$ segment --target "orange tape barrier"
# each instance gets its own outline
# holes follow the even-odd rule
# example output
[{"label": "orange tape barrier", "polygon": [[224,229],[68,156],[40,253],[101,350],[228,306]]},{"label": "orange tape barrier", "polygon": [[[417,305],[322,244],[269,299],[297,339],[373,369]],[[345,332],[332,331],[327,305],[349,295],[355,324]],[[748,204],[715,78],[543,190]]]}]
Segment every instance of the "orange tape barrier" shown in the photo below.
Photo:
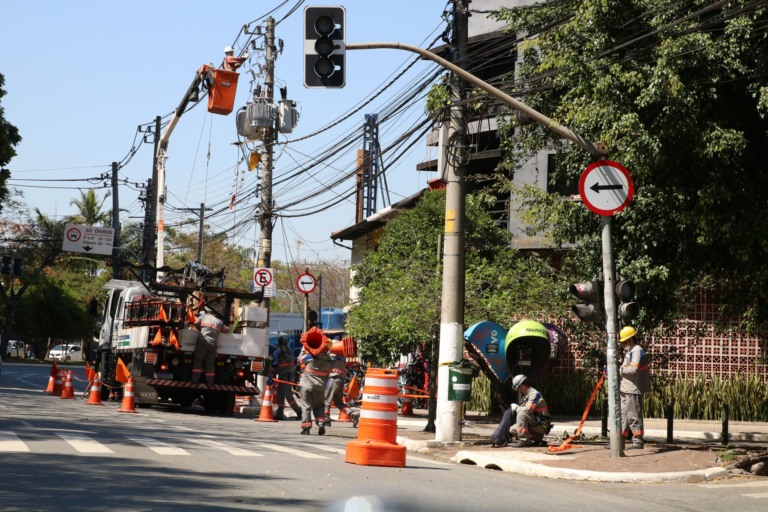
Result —
[{"label": "orange tape barrier", "polygon": [[280,380],[282,379],[273,378],[272,379],[274,383],[278,383],[287,384],[293,386],[298,386],[299,384],[295,382]]},{"label": "orange tape barrier", "polygon": [[588,413],[605,378],[605,373],[602,372],[599,380],[592,392],[587,405],[582,416],[581,422],[573,435],[569,437],[559,446],[548,446],[548,453],[558,453],[579,446],[570,444],[574,439],[580,436],[584,424],[587,418]]}]

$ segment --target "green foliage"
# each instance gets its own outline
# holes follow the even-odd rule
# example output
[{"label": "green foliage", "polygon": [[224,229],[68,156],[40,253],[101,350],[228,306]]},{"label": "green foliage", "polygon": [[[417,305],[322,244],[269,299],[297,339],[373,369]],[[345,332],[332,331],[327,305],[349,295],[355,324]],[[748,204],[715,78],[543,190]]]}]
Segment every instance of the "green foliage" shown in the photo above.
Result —
[{"label": "green foliage", "polygon": [[[6,204],[9,194],[7,187],[7,181],[10,177],[10,171],[4,168],[16,154],[14,147],[18,145],[22,139],[16,127],[5,120],[4,115],[4,110],[0,103],[0,212]],[[3,88],[5,81],[4,75],[0,74],[0,101],[5,96],[6,92]]]},{"label": "green foliage", "polygon": [[[768,421],[768,388],[761,381],[759,374],[738,375],[725,379],[700,373],[695,379],[670,378],[652,374],[653,391],[644,395],[644,416],[650,418],[666,418],[666,408],[671,399],[673,406],[673,418],[678,419],[701,420],[721,420],[723,416],[723,406],[728,404],[730,421]],[[578,371],[573,374],[549,376],[534,383],[534,387],[543,393],[553,416],[581,416],[591,393],[599,378],[599,371]],[[590,417],[600,417],[602,404],[607,397],[607,380],[601,388],[589,412]]]},{"label": "green foliage", "polygon": [[[438,260],[438,242],[444,226],[445,194],[441,191],[425,193],[415,208],[404,212],[387,224],[376,250],[367,253],[355,272],[354,285],[361,289],[359,303],[352,309],[349,319],[349,331],[358,338],[361,355],[368,361],[390,364],[399,354],[411,352],[415,346],[425,343],[429,345],[439,337],[441,315],[442,273],[442,260]],[[562,297],[553,285],[554,272],[546,261],[533,256],[523,256],[509,248],[509,233],[496,225],[488,213],[490,198],[480,195],[467,196],[465,231],[465,326],[484,320],[492,320],[504,325],[519,317],[544,318],[563,308]]]},{"label": "green foliage", "polygon": [[[736,0],[704,10],[700,3],[663,0],[568,0],[504,9],[499,16],[512,32],[529,35],[516,49],[526,60],[515,72],[515,83],[525,84],[525,102],[588,140],[605,142],[611,149],[610,158],[620,162],[630,170],[637,194],[628,209],[614,216],[613,239],[616,268],[637,282],[645,324],[671,319],[691,298],[691,286],[711,276],[716,280],[703,283],[724,291],[723,319],[739,314],[754,333],[768,326],[768,268],[764,264],[768,247],[768,209],[762,207],[768,187],[768,92],[768,35],[764,28],[768,20],[768,8],[764,3]],[[583,270],[600,268],[600,233],[596,216],[577,203],[528,191],[524,197],[534,226],[546,228],[553,242],[576,247],[564,265]],[[520,127],[512,138],[511,125],[505,127],[506,170],[512,172],[536,150],[551,148],[559,152],[549,183],[564,185],[575,191],[580,176],[592,157],[575,145],[560,140],[546,128],[535,124]]]},{"label": "green foliage", "polygon": [[108,190],[103,197],[99,201],[93,188],[85,191],[80,190],[80,197],[70,201],[70,206],[75,206],[78,212],[68,218],[68,222],[93,226],[112,226],[112,214],[111,210],[103,210],[104,203],[111,194]]}]

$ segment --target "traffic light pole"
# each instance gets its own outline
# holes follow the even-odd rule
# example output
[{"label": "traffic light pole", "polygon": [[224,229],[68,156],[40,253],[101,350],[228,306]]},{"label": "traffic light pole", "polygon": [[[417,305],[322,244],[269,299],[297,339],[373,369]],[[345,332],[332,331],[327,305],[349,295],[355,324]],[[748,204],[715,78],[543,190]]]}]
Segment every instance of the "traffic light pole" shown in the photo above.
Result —
[{"label": "traffic light pole", "polygon": [[[445,244],[439,360],[440,364],[460,359],[463,349],[464,256],[464,201],[463,176],[449,172],[446,194]],[[598,157],[605,157],[609,151],[606,144],[598,142],[594,144],[584,139],[567,128],[475,76],[453,63],[427,50],[414,46],[401,43],[378,42],[374,43],[346,43],[345,50],[394,49],[410,51],[438,64],[460,78],[484,91],[514,109],[523,113],[536,122]],[[439,441],[459,441],[461,436],[460,415],[461,408],[447,402],[448,367],[440,367],[446,371],[438,374],[438,399],[435,438]],[[615,352],[615,324],[614,320],[613,340]],[[617,374],[613,369],[614,381]]]},{"label": "traffic light pole", "polygon": [[609,149],[605,143],[599,142],[593,144],[545,115],[535,110],[475,76],[458,66],[428,50],[415,46],[397,42],[373,42],[371,43],[349,43],[344,47],[348,50],[381,49],[395,49],[404,50],[419,54],[424,59],[433,61],[466,81],[491,95],[513,109],[523,113],[536,122],[598,157],[606,157]]},{"label": "traffic light pole", "polygon": [[624,456],[623,451],[623,440],[621,430],[621,417],[618,372],[617,333],[617,313],[615,289],[615,273],[612,249],[612,232],[611,228],[612,216],[601,216],[601,233],[604,285],[604,301],[606,317],[605,321],[607,340],[607,365],[609,420],[610,440],[610,458],[616,458]]}]

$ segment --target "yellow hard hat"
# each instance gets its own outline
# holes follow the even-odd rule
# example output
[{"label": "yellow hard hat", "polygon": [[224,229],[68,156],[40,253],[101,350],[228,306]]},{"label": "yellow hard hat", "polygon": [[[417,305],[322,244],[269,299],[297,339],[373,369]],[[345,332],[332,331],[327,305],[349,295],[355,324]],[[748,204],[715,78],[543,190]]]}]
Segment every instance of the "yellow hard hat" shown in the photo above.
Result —
[{"label": "yellow hard hat", "polygon": [[623,342],[628,340],[632,338],[636,335],[636,330],[632,327],[629,326],[622,328],[620,332],[620,342]]}]

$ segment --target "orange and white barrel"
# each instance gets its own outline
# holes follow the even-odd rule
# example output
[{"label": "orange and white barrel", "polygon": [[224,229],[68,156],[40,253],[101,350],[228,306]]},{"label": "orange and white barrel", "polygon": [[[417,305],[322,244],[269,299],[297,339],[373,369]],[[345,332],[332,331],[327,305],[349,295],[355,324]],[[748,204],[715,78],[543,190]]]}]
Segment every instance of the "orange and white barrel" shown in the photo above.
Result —
[{"label": "orange and white barrel", "polygon": [[396,444],[397,430],[397,397],[398,393],[397,370],[393,370],[370,368],[366,373],[358,431],[358,440],[347,442],[345,461],[356,464],[401,467],[405,467],[405,457],[406,447]]}]

